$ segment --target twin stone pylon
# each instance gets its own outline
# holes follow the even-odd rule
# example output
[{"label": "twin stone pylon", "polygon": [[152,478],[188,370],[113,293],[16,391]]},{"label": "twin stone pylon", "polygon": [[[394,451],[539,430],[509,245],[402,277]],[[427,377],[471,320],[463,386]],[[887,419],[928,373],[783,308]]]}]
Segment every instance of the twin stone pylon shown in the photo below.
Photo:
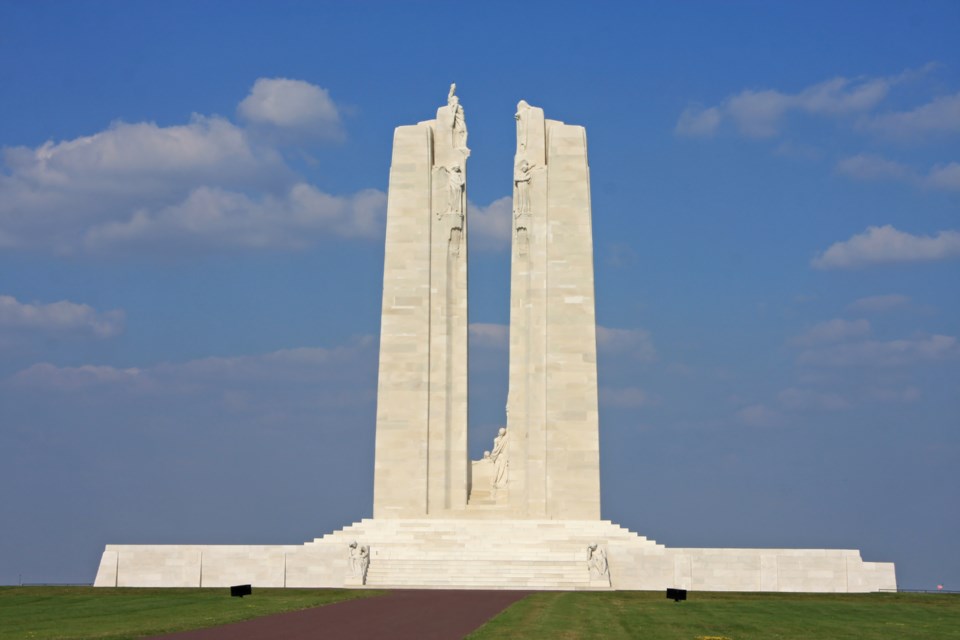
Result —
[{"label": "twin stone pylon", "polygon": [[467,133],[463,110],[452,88],[446,106],[439,107],[436,119],[396,129],[389,187],[375,460],[374,516],[300,545],[106,545],[94,583],[98,587],[222,587],[246,583],[259,587],[334,587],[522,589],[607,589],[658,590],[669,587],[715,591],[859,592],[897,589],[893,563],[865,562],[853,549],[789,549],[669,548],[600,518],[596,350],[589,174],[584,128],[544,119],[542,110],[521,101],[518,106],[514,188],[508,415],[507,424],[488,457],[470,462],[467,450],[467,230],[466,187]]},{"label": "twin stone pylon", "polygon": [[588,520],[600,517],[596,339],[590,194],[585,129],[544,118],[543,110],[520,101],[516,115],[517,138],[514,177],[509,376],[506,439],[495,447],[491,458],[470,462],[467,449],[468,365],[466,161],[469,155],[464,113],[452,85],[447,105],[438,108],[436,119],[395,129],[388,198],[375,455],[374,518],[471,517]]}]

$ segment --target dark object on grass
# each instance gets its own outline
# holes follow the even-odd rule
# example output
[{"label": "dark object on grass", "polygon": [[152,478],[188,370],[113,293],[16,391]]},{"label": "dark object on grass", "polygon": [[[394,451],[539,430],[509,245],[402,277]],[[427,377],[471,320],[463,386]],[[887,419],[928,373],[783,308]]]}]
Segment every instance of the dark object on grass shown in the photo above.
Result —
[{"label": "dark object on grass", "polygon": [[687,599],[687,591],[683,589],[668,588],[666,591],[666,595],[667,599],[671,599],[677,602]]},{"label": "dark object on grass", "polygon": [[249,583],[245,585],[238,585],[230,587],[230,593],[232,597],[241,597],[252,594],[252,587]]}]

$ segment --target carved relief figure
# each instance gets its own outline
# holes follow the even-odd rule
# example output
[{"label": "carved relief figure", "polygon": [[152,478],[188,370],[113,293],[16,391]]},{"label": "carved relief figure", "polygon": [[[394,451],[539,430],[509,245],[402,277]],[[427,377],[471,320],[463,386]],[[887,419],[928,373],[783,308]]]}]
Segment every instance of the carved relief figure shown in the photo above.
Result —
[{"label": "carved relief figure", "polygon": [[361,581],[362,584],[366,584],[367,574],[370,562],[369,550],[369,546],[361,546],[360,549],[359,568]]},{"label": "carved relief figure", "polygon": [[523,256],[527,254],[529,245],[528,234],[528,227],[531,209],[530,196],[530,190],[533,166],[525,158],[515,167],[514,178],[514,207],[515,227],[517,239],[517,247],[519,255]]},{"label": "carved relief figure", "polygon": [[465,184],[465,179],[460,165],[455,165],[446,169],[448,177],[448,194],[447,213],[453,213],[462,214],[462,203]]},{"label": "carved relief figure", "polygon": [[467,137],[467,132],[463,107],[459,104],[459,99],[455,94],[456,84],[452,82],[448,95],[448,106],[452,113],[453,140],[456,148],[462,149],[466,149]]},{"label": "carved relief figure", "polygon": [[360,545],[355,541],[349,545],[349,565],[352,576],[362,584],[366,584],[367,571],[370,563],[369,551],[369,547]]},{"label": "carved relief figure", "polygon": [[515,169],[514,178],[515,191],[516,195],[515,210],[515,215],[517,216],[530,213],[530,185],[533,166],[528,163],[524,158]]},{"label": "carved relief figure", "polygon": [[459,255],[462,238],[465,213],[465,178],[462,167],[458,164],[453,164],[449,166],[440,166],[439,169],[446,173],[447,178],[446,191],[446,204],[438,204],[436,211],[436,217],[438,221],[445,221],[449,228],[448,254],[455,257]]},{"label": "carved relief figure", "polygon": [[494,441],[493,449],[490,455],[490,460],[494,462],[495,468],[491,492],[495,497],[497,490],[507,486],[508,478],[508,436],[506,428],[500,428],[497,436]]},{"label": "carved relief figure", "polygon": [[608,563],[606,555],[602,547],[595,543],[587,547],[588,565],[591,580],[601,580],[605,578],[609,581],[608,570]]}]

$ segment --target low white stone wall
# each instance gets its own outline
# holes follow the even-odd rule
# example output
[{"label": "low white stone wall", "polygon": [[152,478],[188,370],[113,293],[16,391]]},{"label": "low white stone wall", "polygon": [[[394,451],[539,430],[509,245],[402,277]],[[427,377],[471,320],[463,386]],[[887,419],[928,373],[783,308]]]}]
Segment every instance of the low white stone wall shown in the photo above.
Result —
[{"label": "low white stone wall", "polygon": [[779,549],[720,549],[668,548],[659,553],[632,549],[627,545],[611,544],[609,550],[612,584],[615,589],[632,590],[658,590],[670,587],[699,591],[786,592],[819,592],[823,593],[870,592],[897,589],[894,563],[863,562],[857,550]]},{"label": "low white stone wall", "polygon": [[[366,587],[407,588],[597,589],[660,590],[672,587],[695,591],[866,592],[897,589],[894,564],[863,562],[857,550],[777,549],[714,549],[668,548],[606,521],[504,520],[428,519],[365,520],[303,545],[107,545],[94,585],[100,587],[223,587],[238,584],[277,588],[363,587],[349,566],[349,545],[355,541],[371,550]],[[605,551],[609,568],[609,587],[589,578],[587,546],[596,544]]]},{"label": "low white stone wall", "polygon": [[347,570],[347,561],[343,550],[325,547],[246,545],[107,545],[94,583],[95,587],[221,587],[242,584],[273,588],[296,587],[343,587]]}]

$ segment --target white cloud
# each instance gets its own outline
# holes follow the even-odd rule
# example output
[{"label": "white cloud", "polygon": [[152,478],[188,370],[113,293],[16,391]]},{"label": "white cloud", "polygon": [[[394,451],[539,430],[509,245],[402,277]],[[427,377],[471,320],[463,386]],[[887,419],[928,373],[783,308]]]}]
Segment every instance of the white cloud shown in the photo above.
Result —
[{"label": "white cloud", "polygon": [[189,446],[174,445],[174,457],[203,440],[215,448],[227,440],[234,442],[275,441],[278,436],[285,441],[294,433],[308,434],[307,443],[359,425],[370,425],[374,419],[376,392],[376,341],[368,337],[340,347],[284,349],[260,354],[208,358],[135,367],[120,367],[94,363],[63,367],[48,363],[35,364],[0,380],[0,406],[13,410],[12,416],[27,416],[24,428],[68,434],[90,440],[90,429],[124,438],[139,434],[145,447],[164,446],[153,436],[162,433],[164,442],[181,441]]},{"label": "white cloud", "polygon": [[860,180],[886,180],[907,181],[914,180],[915,172],[905,165],[885,159],[879,156],[868,154],[861,154],[841,159],[836,166],[836,172]]},{"label": "white cloud", "polygon": [[21,303],[11,296],[0,295],[0,331],[9,330],[22,330],[49,333],[84,333],[100,338],[108,338],[119,334],[124,330],[125,313],[121,310],[115,310],[100,312],[88,305],[65,301],[50,303]]},{"label": "white cloud", "polygon": [[136,387],[145,388],[152,385],[144,371],[134,368],[120,368],[98,365],[84,365],[72,367],[58,367],[49,363],[37,363],[15,374],[12,381],[16,386],[22,387],[66,391],[79,391],[101,386],[121,386],[129,389]]},{"label": "white cloud", "polygon": [[723,107],[725,114],[734,121],[742,134],[752,137],[769,137],[777,134],[780,119],[790,106],[792,101],[790,97],[775,90],[766,90],[758,91],[747,90],[728,98]]},{"label": "white cloud", "polygon": [[471,202],[468,206],[468,228],[470,247],[482,250],[498,250],[510,247],[513,227],[512,220],[512,196],[506,196],[493,201],[486,207],[477,205]]},{"label": "white cloud", "polygon": [[886,367],[899,366],[950,359],[960,356],[960,348],[955,337],[942,335],[887,341],[866,341],[805,350],[798,355],[798,363],[805,365],[835,367],[858,366],[870,367],[875,366]]},{"label": "white cloud", "polygon": [[155,374],[169,379],[180,378],[212,380],[244,379],[249,380],[288,380],[297,377],[305,371],[334,366],[349,360],[360,351],[372,350],[376,343],[372,336],[360,336],[350,345],[331,348],[307,347],[284,349],[261,354],[225,357],[207,357],[180,363],[165,363],[157,365],[150,370]]},{"label": "white cloud", "polygon": [[272,149],[253,146],[244,130],[221,118],[194,115],[188,124],[164,127],[151,123],[115,123],[106,130],[95,134],[58,143],[48,142],[34,149],[23,147],[3,148],[3,156],[10,175],[0,175],[0,221],[19,213],[56,214],[63,218],[102,215],[103,204],[127,204],[131,201],[149,201],[183,193],[195,185],[210,183],[241,186],[260,185],[286,175],[287,171],[278,153]]},{"label": "white cloud", "polygon": [[637,387],[611,388],[602,387],[599,391],[599,400],[602,405],[621,408],[635,408],[648,405],[654,403],[649,393]]},{"label": "white cloud", "polygon": [[[283,386],[306,381],[316,383],[319,378],[339,379],[348,375],[349,365],[359,357],[373,360],[375,341],[372,337],[362,336],[349,345],[331,348],[306,347],[280,350],[261,354],[226,357],[208,357],[177,363],[164,363],[138,368],[121,368],[103,365],[58,366],[48,363],[35,364],[15,374],[5,382],[24,389],[82,391],[97,387],[110,387],[118,391],[134,391],[165,395],[174,394],[203,394],[206,389],[241,387],[262,385]],[[371,388],[376,384],[371,380]]]},{"label": "white cloud", "polygon": [[899,294],[886,294],[888,295],[866,296],[858,299],[849,304],[847,308],[852,311],[863,312],[881,312],[905,306],[910,303],[910,297]]},{"label": "white cloud", "polygon": [[303,249],[328,234],[346,237],[380,237],[385,217],[386,197],[381,191],[369,190],[347,197],[331,196],[306,183],[297,183],[281,196],[265,194],[255,198],[236,192],[206,187],[197,188],[182,202],[155,211],[139,210],[126,220],[114,221],[90,228],[83,236],[83,247],[93,253],[124,248],[181,247],[261,249],[268,248]]},{"label": "white cloud", "polygon": [[960,190],[960,163],[953,162],[932,167],[928,173],[924,174],[906,165],[871,154],[857,154],[840,160],[835,167],[837,173],[859,180],[868,181],[892,181],[909,183],[921,187],[946,190]]},{"label": "white cloud", "polygon": [[900,81],[901,77],[866,79],[862,78],[851,80],[839,77],[808,87],[792,98],[796,108],[812,113],[827,114],[840,114],[865,111],[871,109],[884,99],[893,85]]},{"label": "white cloud", "polygon": [[812,327],[802,334],[792,339],[791,343],[795,345],[804,346],[833,342],[862,337],[868,334],[871,330],[870,323],[864,319],[852,321],[837,318],[820,323]]},{"label": "white cloud", "polygon": [[[104,253],[149,247],[159,250],[186,248],[303,248],[327,236],[373,238],[382,234],[386,196],[372,189],[345,196],[323,193],[297,176],[270,139],[220,117],[194,115],[186,125],[160,126],[153,123],[116,123],[100,133],[55,143],[50,141],[35,148],[3,148],[0,169],[0,247],[68,253]],[[310,128],[330,134],[338,120],[334,105],[322,89],[299,81],[260,79],[241,108],[252,126],[286,127],[300,135]]]},{"label": "white cloud", "polygon": [[344,135],[338,110],[326,89],[303,81],[283,78],[258,78],[250,93],[239,105],[237,110],[240,117],[254,125],[267,127],[278,132],[285,132],[299,140],[304,136],[332,139],[340,139]]},{"label": "white cloud", "polygon": [[857,268],[876,264],[941,260],[960,256],[960,232],[949,230],[939,232],[934,236],[916,236],[896,229],[889,224],[882,227],[870,226],[864,233],[853,236],[849,240],[835,243],[824,252],[812,258],[811,265],[818,269]]},{"label": "white cloud", "polygon": [[809,410],[826,411],[835,411],[850,408],[850,403],[839,394],[792,387],[783,390],[777,394],[777,398],[781,405],[790,410],[803,411]]},{"label": "white cloud", "polygon": [[942,96],[912,110],[877,115],[859,122],[860,129],[871,131],[898,138],[908,139],[939,134],[960,133],[960,93],[947,96]]},{"label": "white cloud", "polygon": [[509,325],[492,323],[469,323],[469,334],[472,345],[488,348],[500,349],[504,349],[508,347],[509,335]]},{"label": "white cloud", "polygon": [[722,119],[721,111],[717,107],[705,108],[701,106],[691,106],[683,110],[675,128],[675,134],[692,137],[705,137],[712,136],[718,128]]},{"label": "white cloud", "polygon": [[948,190],[960,190],[960,163],[956,162],[952,162],[944,165],[938,165],[932,168],[928,175],[924,178],[923,183],[926,187]]},{"label": "white cloud", "polygon": [[785,93],[774,89],[746,90],[726,98],[715,107],[690,106],[682,112],[675,128],[676,134],[691,136],[708,136],[713,134],[726,119],[732,121],[743,135],[751,137],[770,137],[778,135],[783,117],[791,111],[823,116],[837,116],[868,111],[884,99],[893,85],[900,81],[905,75],[888,78],[859,78],[853,79],[838,77],[809,86],[796,93]]},{"label": "white cloud", "polygon": [[605,327],[597,325],[596,330],[598,350],[610,353],[616,353],[620,354],[627,353],[636,359],[645,362],[653,362],[656,358],[656,351],[649,331],[642,329],[618,329]]}]

